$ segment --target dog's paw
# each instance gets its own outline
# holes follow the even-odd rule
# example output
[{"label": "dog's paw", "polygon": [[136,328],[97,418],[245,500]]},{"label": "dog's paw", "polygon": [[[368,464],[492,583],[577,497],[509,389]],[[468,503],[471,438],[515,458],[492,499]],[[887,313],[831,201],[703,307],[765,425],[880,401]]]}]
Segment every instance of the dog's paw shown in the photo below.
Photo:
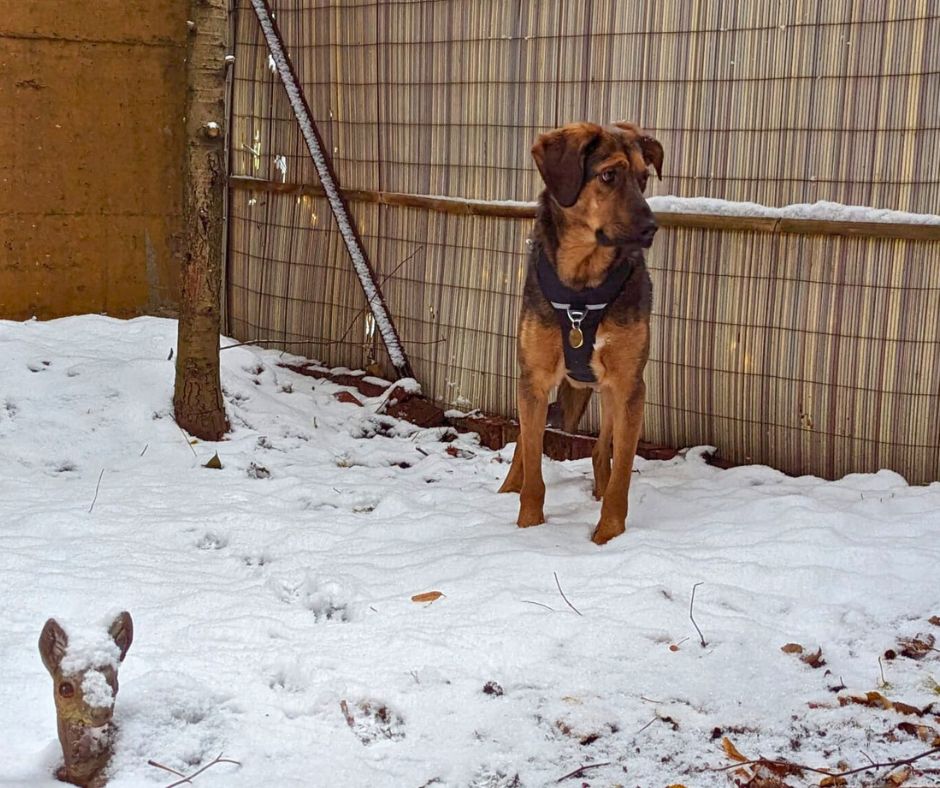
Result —
[{"label": "dog's paw", "polygon": [[613,523],[611,522],[602,520],[596,527],[592,536],[592,541],[598,545],[604,545],[609,541],[625,532],[625,526],[623,521]]},{"label": "dog's paw", "polygon": [[545,518],[541,509],[534,511],[523,511],[521,510],[517,519],[517,525],[521,528],[536,526],[544,524]]}]

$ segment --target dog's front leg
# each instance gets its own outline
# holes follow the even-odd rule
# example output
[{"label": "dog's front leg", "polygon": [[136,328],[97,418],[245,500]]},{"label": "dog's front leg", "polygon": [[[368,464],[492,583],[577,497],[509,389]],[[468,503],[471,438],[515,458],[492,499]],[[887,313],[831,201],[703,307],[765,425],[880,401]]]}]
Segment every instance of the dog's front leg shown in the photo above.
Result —
[{"label": "dog's front leg", "polygon": [[548,405],[548,389],[530,375],[522,374],[518,384],[518,403],[520,431],[516,452],[521,458],[523,479],[520,495],[520,507],[517,523],[521,528],[542,524],[545,520],[543,510],[545,491],[541,465],[543,444]]},{"label": "dog's front leg", "polygon": [[622,393],[612,388],[603,389],[602,407],[612,413],[613,465],[603,498],[600,519],[591,539],[597,544],[601,545],[624,532],[628,506],[628,496],[633,464],[642,423],[643,408],[645,400],[645,385],[640,379],[628,395],[625,403]]}]

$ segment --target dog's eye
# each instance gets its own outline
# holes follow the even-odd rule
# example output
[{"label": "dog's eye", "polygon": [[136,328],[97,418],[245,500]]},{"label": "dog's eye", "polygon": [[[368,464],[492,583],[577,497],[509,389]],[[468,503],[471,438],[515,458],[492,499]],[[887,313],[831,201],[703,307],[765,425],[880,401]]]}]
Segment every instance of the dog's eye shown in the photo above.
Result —
[{"label": "dog's eye", "polygon": [[614,182],[616,178],[616,170],[610,169],[600,173],[598,177],[602,182],[606,184],[610,184]]},{"label": "dog's eye", "polygon": [[60,682],[58,689],[60,695],[65,698],[69,698],[73,696],[75,691],[72,682]]}]

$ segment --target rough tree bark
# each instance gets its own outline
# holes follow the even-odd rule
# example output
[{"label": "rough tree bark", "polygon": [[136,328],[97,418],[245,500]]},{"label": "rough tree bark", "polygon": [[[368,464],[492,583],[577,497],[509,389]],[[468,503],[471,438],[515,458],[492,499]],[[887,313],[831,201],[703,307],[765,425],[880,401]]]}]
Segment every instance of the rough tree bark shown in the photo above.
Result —
[{"label": "rough tree bark", "polygon": [[222,397],[219,370],[219,340],[221,320],[221,289],[223,245],[223,206],[225,183],[225,43],[227,27],[227,0],[192,0],[188,24],[190,32],[187,56],[188,88],[186,127],[187,139],[184,209],[186,230],[181,269],[182,286],[179,318],[174,405],[176,421],[187,432],[205,440],[220,440],[228,428]]}]

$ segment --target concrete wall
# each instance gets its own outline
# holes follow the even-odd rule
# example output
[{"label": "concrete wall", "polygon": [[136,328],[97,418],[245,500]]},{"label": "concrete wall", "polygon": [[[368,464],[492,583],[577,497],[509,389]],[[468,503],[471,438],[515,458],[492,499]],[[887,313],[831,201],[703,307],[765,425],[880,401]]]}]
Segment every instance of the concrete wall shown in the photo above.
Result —
[{"label": "concrete wall", "polygon": [[97,0],[80,4],[59,0],[5,2],[0,21],[0,319],[50,318],[84,312],[103,312],[116,316],[172,310],[176,298],[179,266],[174,256],[175,239],[181,231],[181,216],[187,0]]}]

